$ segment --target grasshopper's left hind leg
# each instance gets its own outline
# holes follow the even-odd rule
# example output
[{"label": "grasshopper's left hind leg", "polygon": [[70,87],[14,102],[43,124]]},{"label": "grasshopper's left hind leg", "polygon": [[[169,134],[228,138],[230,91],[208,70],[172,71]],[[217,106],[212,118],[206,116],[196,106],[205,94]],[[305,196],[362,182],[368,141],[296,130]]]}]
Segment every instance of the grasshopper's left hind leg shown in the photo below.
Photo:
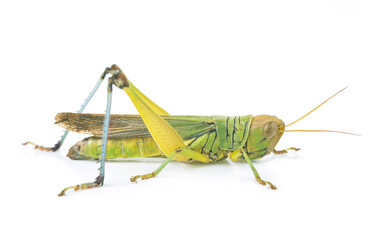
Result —
[{"label": "grasshopper's left hind leg", "polygon": [[110,116],[112,97],[112,85],[114,84],[114,80],[118,73],[119,72],[112,72],[112,77],[109,78],[108,86],[107,91],[107,99],[106,112],[104,122],[102,141],[102,145],[101,150],[99,162],[100,162],[99,175],[95,180],[94,182],[90,182],[77,185],[68,187],[62,190],[58,195],[59,196],[63,196],[67,190],[72,189],[75,191],[80,190],[88,189],[96,187],[99,187],[103,185],[105,173],[105,161],[107,145],[108,133],[109,128]]},{"label": "grasshopper's left hind leg", "polygon": [[[89,94],[85,101],[77,112],[78,113],[82,113],[85,108],[88,104],[101,84],[105,78],[105,77],[109,72],[111,69],[107,67],[104,71],[91,92]],[[26,142],[21,145],[26,145],[28,144],[33,145],[35,149],[38,149],[43,151],[54,152],[58,150],[62,145],[66,138],[69,132],[69,130],[66,130],[59,141],[53,146],[55,147],[46,147],[35,144],[31,142]]]}]

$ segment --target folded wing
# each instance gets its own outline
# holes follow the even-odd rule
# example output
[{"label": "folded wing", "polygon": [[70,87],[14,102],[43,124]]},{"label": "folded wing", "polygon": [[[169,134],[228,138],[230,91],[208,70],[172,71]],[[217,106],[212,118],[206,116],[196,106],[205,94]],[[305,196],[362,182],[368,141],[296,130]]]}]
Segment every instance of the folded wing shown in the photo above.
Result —
[{"label": "folded wing", "polygon": [[[104,114],[90,114],[68,113],[59,113],[55,118],[56,124],[68,130],[85,134],[90,134],[96,136],[101,137],[103,133]],[[211,117],[203,116],[184,116],[164,115],[163,118],[176,130],[183,140],[188,140],[197,137],[215,130],[215,125]],[[112,114],[111,117],[108,136],[111,138],[132,138],[139,137],[137,138],[151,137],[149,132],[140,115],[121,115]]]}]

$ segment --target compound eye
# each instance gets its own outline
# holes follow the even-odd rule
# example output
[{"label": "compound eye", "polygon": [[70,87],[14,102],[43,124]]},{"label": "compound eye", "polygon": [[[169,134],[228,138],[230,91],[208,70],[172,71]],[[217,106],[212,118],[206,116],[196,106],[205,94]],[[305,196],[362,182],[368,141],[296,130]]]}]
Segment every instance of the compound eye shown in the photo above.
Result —
[{"label": "compound eye", "polygon": [[276,122],[272,121],[271,121],[267,123],[266,123],[263,128],[263,136],[266,138],[272,138],[275,134],[277,132],[277,128],[278,126]]}]

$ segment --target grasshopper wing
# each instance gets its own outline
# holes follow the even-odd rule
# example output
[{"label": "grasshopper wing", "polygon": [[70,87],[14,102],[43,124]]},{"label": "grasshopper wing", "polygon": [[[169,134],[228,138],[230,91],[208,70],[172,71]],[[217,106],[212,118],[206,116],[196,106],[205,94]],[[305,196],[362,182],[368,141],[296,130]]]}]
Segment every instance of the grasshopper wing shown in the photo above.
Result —
[{"label": "grasshopper wing", "polygon": [[[89,134],[100,137],[102,136],[103,132],[104,114],[91,114],[69,113],[59,113],[55,118],[56,124],[68,130],[85,134]],[[201,116],[183,116],[165,115],[161,117],[166,120],[177,132],[183,140],[188,140],[216,130],[215,125],[211,117]],[[111,117],[108,138],[140,138],[151,137],[149,132],[140,115],[122,115],[112,114]]]}]

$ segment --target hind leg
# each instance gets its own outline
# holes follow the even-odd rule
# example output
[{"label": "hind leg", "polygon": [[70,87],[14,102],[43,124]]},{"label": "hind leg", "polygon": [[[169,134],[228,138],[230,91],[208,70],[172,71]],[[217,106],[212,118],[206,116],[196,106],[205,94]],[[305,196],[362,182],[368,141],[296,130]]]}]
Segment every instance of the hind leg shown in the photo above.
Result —
[{"label": "hind leg", "polygon": [[[46,147],[34,144],[35,143],[30,142],[26,142],[21,145],[25,145],[29,144],[33,145],[35,149],[41,150],[43,151],[54,152],[58,150],[62,145],[66,138],[69,132],[69,130],[66,130],[60,139],[54,146],[55,147]],[[105,78],[106,74],[108,74],[110,70],[110,68],[106,68],[99,79],[97,83],[84,102],[81,107],[77,112],[78,113],[82,113],[83,111],[90,101],[101,84]]]},{"label": "hind leg", "polygon": [[107,91],[107,99],[106,112],[104,120],[103,134],[102,139],[102,143],[100,157],[99,161],[100,165],[99,172],[100,172],[98,177],[96,178],[94,182],[90,182],[72,186],[66,188],[61,191],[58,195],[59,196],[64,196],[66,191],[72,189],[75,191],[93,188],[102,186],[104,182],[105,170],[105,163],[107,144],[108,135],[110,118],[111,107],[112,97],[112,85],[114,84],[114,80],[118,73],[119,72],[112,72],[112,77],[109,78],[108,86]]}]

